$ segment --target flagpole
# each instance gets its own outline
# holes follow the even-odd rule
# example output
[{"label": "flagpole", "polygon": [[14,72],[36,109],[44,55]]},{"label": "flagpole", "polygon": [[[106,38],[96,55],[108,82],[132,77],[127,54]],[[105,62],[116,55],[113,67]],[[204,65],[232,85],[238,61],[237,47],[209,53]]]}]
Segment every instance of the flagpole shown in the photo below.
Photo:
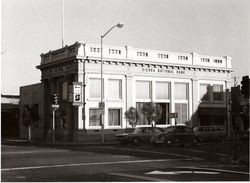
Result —
[{"label": "flagpole", "polygon": [[64,47],[64,0],[62,0],[62,47]]}]

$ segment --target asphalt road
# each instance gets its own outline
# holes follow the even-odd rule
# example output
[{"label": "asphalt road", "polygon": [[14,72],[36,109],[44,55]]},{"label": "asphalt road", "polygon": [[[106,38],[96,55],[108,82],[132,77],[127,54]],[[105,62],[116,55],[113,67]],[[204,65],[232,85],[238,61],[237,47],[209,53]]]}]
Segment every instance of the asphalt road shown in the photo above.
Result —
[{"label": "asphalt road", "polygon": [[18,146],[2,145],[1,162],[1,180],[5,182],[9,181],[14,182],[38,182],[42,181],[57,182],[91,181],[98,182],[103,181],[126,182],[151,181],[149,182],[166,181],[245,181],[249,180],[249,165],[243,165],[226,161],[229,157],[231,152],[219,145],[213,144],[207,146],[183,148],[175,147],[153,147],[149,145],[131,146],[114,145],[78,146],[45,147],[25,146]]}]

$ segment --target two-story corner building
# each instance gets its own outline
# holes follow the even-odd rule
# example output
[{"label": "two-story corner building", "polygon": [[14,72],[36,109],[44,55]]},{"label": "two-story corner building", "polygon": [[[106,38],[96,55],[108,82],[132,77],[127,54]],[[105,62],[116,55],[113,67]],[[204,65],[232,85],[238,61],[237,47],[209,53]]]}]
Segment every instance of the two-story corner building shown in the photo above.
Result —
[{"label": "two-story corner building", "polygon": [[[140,111],[145,103],[152,102],[160,104],[162,108],[162,114],[161,119],[157,122],[157,126],[165,128],[170,125],[181,124],[186,124],[192,127],[200,125],[214,124],[227,126],[227,108],[225,91],[230,87],[232,67],[231,66],[231,57],[219,57],[203,55],[199,55],[194,53],[179,53],[155,50],[139,49],[126,46],[125,47],[103,46],[103,72],[104,94],[104,131],[107,133],[131,127],[124,117],[124,112],[131,106],[136,107],[138,113],[137,126],[147,126],[151,125]],[[87,44],[80,42],[76,42],[75,44],[56,50],[41,54],[41,63],[37,68],[41,70],[42,76],[41,75],[42,86],[44,93],[44,130],[47,131],[52,128],[52,111],[50,99],[52,94],[58,94],[59,100],[59,106],[56,122],[56,128],[62,136],[63,139],[80,140],[85,133],[100,133],[101,128],[99,104],[101,100],[101,50],[100,45]],[[178,113],[178,118],[170,118],[170,113]]]}]

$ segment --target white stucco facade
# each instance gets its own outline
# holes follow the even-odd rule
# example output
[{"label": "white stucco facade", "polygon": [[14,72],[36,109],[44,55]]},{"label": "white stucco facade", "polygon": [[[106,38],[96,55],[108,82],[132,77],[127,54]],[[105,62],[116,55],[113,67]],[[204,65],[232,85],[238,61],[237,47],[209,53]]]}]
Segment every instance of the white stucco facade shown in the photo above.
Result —
[{"label": "white stucco facade", "polygon": [[[180,124],[184,124],[192,126],[202,125],[202,121],[206,116],[203,111],[199,112],[199,108],[208,109],[213,108],[225,110],[226,106],[226,98],[224,93],[231,85],[231,58],[227,56],[223,57],[200,55],[193,53],[182,53],[154,50],[139,49],[125,46],[126,47],[103,46],[103,72],[105,112],[104,115],[104,129],[109,130],[116,130],[130,128],[124,116],[124,112],[131,106],[135,107],[140,111],[141,106],[146,103],[153,102],[162,106],[164,115],[162,117],[161,122],[156,125],[163,128],[171,125]],[[65,126],[65,131],[75,137],[75,133],[82,133],[101,130],[101,126],[98,122],[98,113],[100,98],[100,90],[99,86],[101,77],[100,72],[101,67],[100,54],[100,45],[86,44],[77,41],[75,44],[50,52],[41,55],[41,62],[38,67],[42,73],[42,81],[44,88],[47,92],[44,96],[46,109],[48,109],[49,103],[48,97],[55,92],[59,94],[59,101],[63,115]],[[73,82],[79,82],[82,87],[82,102],[75,105],[69,101],[69,86],[73,85]],[[147,122],[143,121],[144,117],[140,115],[141,119],[137,126],[151,126]],[[217,118],[210,118],[216,123],[222,119],[224,120],[222,124],[226,123],[226,116]],[[179,119],[169,118],[169,113],[179,113]],[[44,119],[50,121],[49,117],[44,116]],[[207,115],[212,116],[208,111]]]}]

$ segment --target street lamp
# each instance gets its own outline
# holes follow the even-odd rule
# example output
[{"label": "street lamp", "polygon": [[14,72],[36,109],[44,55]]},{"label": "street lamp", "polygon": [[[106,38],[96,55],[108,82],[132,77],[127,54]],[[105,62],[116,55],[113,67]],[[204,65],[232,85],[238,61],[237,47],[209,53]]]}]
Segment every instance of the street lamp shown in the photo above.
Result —
[{"label": "street lamp", "polygon": [[103,76],[103,39],[110,31],[116,27],[121,28],[123,27],[123,24],[121,23],[119,23],[115,25],[110,28],[105,34],[101,35],[101,102],[99,106],[101,109],[100,122],[101,126],[102,140],[102,144],[104,144],[104,132],[103,134],[104,126],[104,117],[103,119],[105,111],[104,109],[105,109],[104,99],[103,101],[104,97]]}]

